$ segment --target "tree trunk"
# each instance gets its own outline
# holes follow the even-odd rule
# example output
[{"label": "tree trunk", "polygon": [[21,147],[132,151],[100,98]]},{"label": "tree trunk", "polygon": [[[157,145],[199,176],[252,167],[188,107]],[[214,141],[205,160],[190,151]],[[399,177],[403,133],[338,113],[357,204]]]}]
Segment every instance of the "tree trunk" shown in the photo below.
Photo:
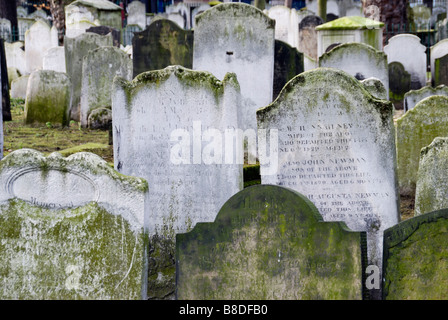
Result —
[{"label": "tree trunk", "polygon": [[292,7],[292,0],[285,0],[284,5],[286,7],[291,9]]},{"label": "tree trunk", "polygon": [[4,18],[9,20],[11,23],[11,31],[15,31],[15,34],[12,34],[12,41],[18,40],[18,31],[17,10],[17,6],[16,1],[6,0],[0,0],[0,18]]},{"label": "tree trunk", "polygon": [[318,9],[317,15],[322,18],[322,19],[324,23],[326,22],[327,10],[327,0],[317,0],[317,11]]},{"label": "tree trunk", "polygon": [[50,0],[49,2],[50,6],[50,10],[53,20],[53,25],[57,28],[58,32],[59,45],[63,45],[63,41],[65,32],[65,12],[64,10],[65,6],[71,2],[70,0]]}]

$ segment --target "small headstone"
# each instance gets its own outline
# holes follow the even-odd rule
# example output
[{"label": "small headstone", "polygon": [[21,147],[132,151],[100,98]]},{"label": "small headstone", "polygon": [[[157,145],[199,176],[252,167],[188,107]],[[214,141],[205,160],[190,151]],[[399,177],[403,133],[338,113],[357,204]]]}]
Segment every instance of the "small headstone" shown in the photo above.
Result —
[{"label": "small headstone", "polygon": [[448,210],[444,209],[407,220],[385,231],[384,240],[384,277],[383,300],[438,300],[447,299],[448,276],[447,272],[448,258]]},{"label": "small headstone", "polygon": [[49,48],[45,53],[43,57],[42,69],[45,70],[53,70],[53,71],[65,73],[66,72],[65,49],[62,45],[57,47]]},{"label": "small headstone", "polygon": [[286,83],[294,77],[304,71],[304,61],[303,54],[294,47],[292,47],[286,43],[279,40],[275,40],[275,49],[274,72],[274,81],[273,98],[275,99],[278,95]]},{"label": "small headstone", "polygon": [[26,93],[29,76],[30,75],[24,75],[13,81],[12,81],[11,85],[10,96],[11,98],[15,98],[26,99]]},{"label": "small headstone", "polygon": [[111,107],[112,103],[111,99],[112,93],[112,86],[114,77],[117,76],[125,79],[129,81],[132,80],[132,62],[128,55],[117,47],[110,46],[108,47],[104,46],[95,49],[88,52],[83,58],[80,107],[80,118],[81,126],[87,127],[87,121],[90,113],[97,108]]},{"label": "small headstone", "polygon": [[[89,22],[94,22],[97,26],[101,25],[111,27],[117,29],[122,29],[122,13],[123,9],[118,5],[111,1],[105,0],[78,0],[72,2],[68,5],[65,6],[66,21],[74,20],[75,23],[85,20]],[[73,14],[74,19],[70,18]]]},{"label": "small headstone", "polygon": [[0,69],[1,91],[2,97],[1,95],[2,103],[2,121],[12,121],[11,110],[10,97],[9,93],[8,72],[5,50],[5,44],[4,40],[0,38]]},{"label": "small headstone", "polygon": [[388,65],[389,79],[389,96],[390,100],[394,103],[397,109],[402,109],[402,105],[405,94],[411,90],[412,86],[412,80],[411,74],[408,73],[400,62],[393,62]]},{"label": "small headstone", "polygon": [[315,28],[323,23],[323,19],[318,16],[314,15],[309,15],[302,19],[299,25],[299,33],[298,50],[309,56],[309,57],[317,61],[318,57],[317,36],[317,32]]},{"label": "small headstone", "polygon": [[31,73],[29,79],[26,93],[25,110],[25,123],[29,124],[34,122],[45,123],[50,122],[54,124],[68,125],[69,121],[70,84],[70,80],[66,74],[49,70],[41,70]]},{"label": "small headstone", "polygon": [[113,39],[113,45],[117,47],[120,47],[121,39],[121,32],[118,30],[110,27],[104,26],[94,26],[96,27],[91,27],[86,30],[86,32],[97,33],[95,34],[104,35],[102,36],[107,35],[111,32]]},{"label": "small headstone", "polygon": [[416,104],[425,98],[436,95],[440,95],[447,96],[448,98],[448,87],[444,85],[440,85],[435,88],[430,86],[426,86],[418,90],[412,90],[406,93],[404,97],[404,111],[406,112],[415,107]]},{"label": "small headstone", "polygon": [[448,53],[444,56],[436,59],[435,62],[435,74],[434,83],[436,86],[443,85],[448,85]]},{"label": "small headstone", "polygon": [[47,49],[53,47],[53,44],[51,40],[51,30],[49,25],[45,22],[41,20],[37,20],[30,29],[26,31],[25,36],[25,49],[26,67],[27,73],[42,69],[43,57]]},{"label": "small headstone", "polygon": [[431,96],[420,101],[415,107],[404,114],[401,118],[397,119],[396,128],[397,154],[397,169],[400,192],[403,195],[414,195],[416,186],[420,155],[421,149],[427,146],[437,137],[448,137],[448,120],[447,116],[448,108],[448,97],[442,96]]},{"label": "small headstone", "polygon": [[159,19],[152,22],[144,31],[135,33],[132,41],[133,53],[133,75],[134,77],[146,71],[162,69],[171,65],[180,65],[190,69],[192,68],[193,50],[193,31],[184,30],[171,21],[166,19]]},{"label": "small headstone", "polygon": [[131,24],[140,26],[141,29],[144,30],[146,29],[146,4],[142,2],[138,1],[132,1],[127,7],[127,24]]},{"label": "small headstone", "polygon": [[26,65],[25,53],[24,48],[24,43],[20,41],[16,41],[18,42],[10,43],[5,42],[5,46],[6,62],[8,67],[12,67],[18,69],[21,74],[23,75],[27,74]]},{"label": "small headstone", "polygon": [[9,67],[7,68],[8,74],[8,87],[11,88],[11,85],[12,81],[17,79],[21,76],[19,71],[15,68],[11,68]]},{"label": "small headstone", "polygon": [[108,130],[111,128],[112,124],[112,113],[111,109],[107,108],[98,108],[90,112],[90,113],[87,120],[87,127],[91,129],[97,130]]},{"label": "small headstone", "polygon": [[261,185],[247,188],[230,198],[219,212],[214,223],[199,223],[191,232],[177,235],[176,247],[177,267],[177,300],[289,300],[342,299],[355,300],[363,298],[363,289],[362,277],[365,258],[365,233],[349,231],[343,223],[324,223],[315,206],[303,196],[291,190],[276,186]]},{"label": "small headstone", "polygon": [[0,268],[2,276],[2,285],[0,289],[0,298],[6,300],[105,300],[146,299],[146,289],[147,255],[145,227],[145,197],[148,186],[143,179],[120,175],[98,156],[90,153],[78,153],[64,159],[58,152],[45,157],[39,152],[27,148],[10,153],[0,163],[0,236],[2,243],[0,250]]},{"label": "small headstone", "polygon": [[374,97],[378,99],[387,100],[389,99],[389,95],[386,88],[383,83],[379,79],[371,77],[371,78],[366,79],[361,81],[367,91]]},{"label": "small headstone", "polygon": [[441,75],[441,72],[438,76],[436,73],[437,68],[436,67],[436,60],[443,57],[448,54],[448,39],[445,39],[438,42],[430,48],[430,64],[431,70],[432,84],[435,85],[439,85],[434,81],[436,81],[436,77]]}]

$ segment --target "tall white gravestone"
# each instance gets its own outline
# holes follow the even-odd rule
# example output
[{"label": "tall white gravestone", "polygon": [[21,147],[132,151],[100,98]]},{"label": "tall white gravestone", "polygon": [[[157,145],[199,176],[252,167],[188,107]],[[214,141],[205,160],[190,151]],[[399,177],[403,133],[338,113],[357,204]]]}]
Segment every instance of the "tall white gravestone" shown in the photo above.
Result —
[{"label": "tall white gravestone", "polygon": [[42,69],[43,57],[47,49],[53,46],[51,35],[51,30],[49,25],[45,22],[41,20],[37,20],[25,34],[25,51],[26,67],[27,73]]}]

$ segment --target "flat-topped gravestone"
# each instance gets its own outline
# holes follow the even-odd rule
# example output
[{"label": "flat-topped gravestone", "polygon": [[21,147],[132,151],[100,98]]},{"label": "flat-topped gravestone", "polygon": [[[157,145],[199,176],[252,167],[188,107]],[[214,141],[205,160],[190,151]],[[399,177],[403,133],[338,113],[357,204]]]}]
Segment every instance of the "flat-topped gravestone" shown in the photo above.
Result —
[{"label": "flat-topped gravestone", "polygon": [[436,59],[435,62],[435,74],[434,83],[436,86],[441,85],[448,85],[448,53],[444,56]]},{"label": "flat-topped gravestone", "polygon": [[430,48],[430,62],[431,70],[432,84],[436,86],[443,83],[436,83],[436,77],[441,75],[437,75],[436,60],[448,55],[448,39],[444,39],[438,42]]},{"label": "flat-topped gravestone", "polygon": [[318,49],[317,32],[316,27],[324,23],[322,19],[318,16],[314,15],[310,15],[303,18],[299,25],[299,34],[298,49],[309,57],[314,60],[318,60]]},{"label": "flat-topped gravestone", "polygon": [[317,207],[325,221],[344,221],[351,230],[367,232],[369,251],[369,265],[375,265],[381,270],[382,244],[382,231],[397,223],[399,219],[397,198],[395,139],[393,121],[393,105],[389,102],[373,98],[358,80],[341,70],[326,68],[320,68],[299,74],[287,84],[277,99],[270,105],[257,111],[258,125],[259,129],[271,130],[278,129],[278,150],[269,142],[265,148],[271,152],[271,157],[260,158],[260,171],[262,184],[279,185],[293,189],[307,196]]},{"label": "flat-topped gravestone", "polygon": [[404,95],[404,111],[406,112],[415,107],[416,104],[425,98],[436,95],[442,95],[448,97],[448,87],[444,85],[441,85],[436,87],[426,86],[418,90],[412,90],[408,92]]},{"label": "flat-topped gravestone", "polygon": [[422,149],[419,161],[419,166],[416,185],[415,204],[414,215],[416,216],[442,209],[448,208],[448,188],[447,184],[448,160],[448,138],[437,137],[430,145]]},{"label": "flat-topped gravestone", "polygon": [[133,52],[133,75],[134,77],[141,73],[152,70],[157,70],[162,69],[171,65],[180,65],[191,69],[193,56],[193,31],[189,30],[184,30],[171,21],[166,19],[159,19],[152,22],[144,31],[135,33],[132,40]]},{"label": "flat-topped gravestone", "polygon": [[6,156],[0,163],[0,235],[2,242],[0,249],[0,270],[2,275],[1,300],[105,300],[146,299],[147,243],[145,207],[147,184],[142,178],[127,177],[116,172],[102,158],[90,153],[78,153],[66,158],[57,153],[45,157],[39,152],[28,149],[21,149]]},{"label": "flat-topped gravestone", "polygon": [[47,49],[43,57],[42,69],[45,70],[52,70],[58,72],[66,72],[65,49],[63,46],[57,46],[59,47],[54,47]]},{"label": "flat-topped gravestone", "polygon": [[242,104],[238,110],[241,128],[256,130],[256,110],[272,102],[273,94],[274,58],[275,40],[274,36],[275,28],[275,20],[271,19],[260,10],[253,6],[242,3],[226,3],[215,6],[196,16],[196,24],[194,41],[193,70],[204,70],[210,72],[219,79],[223,79],[227,72],[235,73],[241,88],[241,94],[243,98]]},{"label": "flat-topped gravestone", "polygon": [[389,79],[389,96],[390,100],[394,103],[397,109],[402,109],[402,105],[405,94],[411,90],[412,86],[412,78],[411,74],[407,72],[404,66],[399,62],[393,62],[388,65]]},{"label": "flat-topped gravestone", "polygon": [[80,118],[81,126],[87,127],[87,122],[89,115],[93,110],[106,107],[110,108],[112,103],[111,99],[112,93],[112,86],[114,77],[117,76],[125,79],[129,81],[132,80],[132,61],[126,53],[117,47],[109,46],[105,46],[94,49],[88,52],[83,58],[81,90],[80,111]]},{"label": "flat-topped gravestone", "polygon": [[304,58],[303,54],[293,47],[284,42],[279,40],[275,40],[275,50],[274,73],[273,100],[277,97],[281,90],[287,82],[297,75],[304,71]]},{"label": "flat-topped gravestone", "polygon": [[397,160],[397,169],[400,193],[404,195],[414,195],[416,186],[420,155],[421,149],[429,145],[437,137],[448,137],[448,120],[447,116],[448,108],[448,97],[442,96],[431,96],[420,101],[415,107],[404,114],[401,118],[397,119],[396,126]]},{"label": "flat-topped gravestone", "polygon": [[363,274],[365,266],[365,232],[351,232],[343,223],[328,223],[323,221],[315,206],[302,195],[291,190],[277,186],[261,185],[247,188],[230,198],[221,209],[213,223],[199,223],[191,232],[177,235],[176,242],[177,299],[186,300],[313,300],[355,300],[363,298]]},{"label": "flat-topped gravestone", "polygon": [[82,65],[84,56],[91,50],[95,49],[102,46],[113,46],[113,39],[111,34],[106,35],[104,36],[93,33],[84,33],[74,38],[65,37],[64,41],[66,64],[66,70],[71,82],[70,105],[70,119],[77,121],[80,121],[80,102],[81,96],[82,74]]},{"label": "flat-topped gravestone", "polygon": [[113,45],[117,47],[120,47],[121,37],[121,32],[118,30],[110,27],[104,26],[94,26],[86,30],[86,32],[95,33],[101,35],[107,35],[111,32],[113,39]]},{"label": "flat-topped gravestone", "polygon": [[[426,77],[427,65],[426,48],[421,42],[420,38],[415,35],[409,34],[399,34],[389,39],[388,45],[383,48],[388,58],[388,63],[398,62],[402,64],[404,68],[411,76],[411,89],[417,89],[426,86]],[[392,83],[391,79],[389,83]]]},{"label": "flat-topped gravestone", "polygon": [[383,273],[384,279],[383,300],[447,300],[448,274],[447,275],[448,254],[448,209],[443,209],[407,220],[385,231],[384,240],[384,269]]},{"label": "flat-topped gravestone", "polygon": [[319,59],[319,67],[334,68],[342,70],[350,74],[359,80],[364,80],[373,77],[379,79],[387,89],[388,93],[389,83],[389,78],[387,56],[381,51],[377,50],[371,46],[361,43],[346,43],[337,46],[328,52],[323,54]]},{"label": "flat-topped gravestone", "polygon": [[26,69],[28,73],[38,70],[42,70],[43,56],[47,49],[58,45],[51,42],[51,30],[49,25],[45,22],[41,20],[37,20],[30,29],[26,31],[25,36],[25,49]]},{"label": "flat-topped gravestone", "polygon": [[209,73],[190,70],[177,65],[160,70],[143,73],[130,82],[115,77],[112,99],[114,166],[121,173],[145,178],[149,182],[150,212],[150,242],[155,251],[150,254],[156,263],[151,267],[148,294],[154,298],[162,298],[174,294],[174,237],[176,233],[189,231],[196,223],[213,221],[219,209],[229,197],[243,188],[243,147],[238,138],[238,126],[237,111],[239,95],[239,87],[234,74],[227,75],[222,82]]},{"label": "flat-topped gravestone", "polygon": [[70,88],[71,82],[67,75],[63,73],[50,70],[40,70],[32,73],[28,80],[25,105],[25,123],[30,124],[35,122],[44,123],[50,122],[54,124],[60,124],[64,126],[69,125],[69,114]]}]

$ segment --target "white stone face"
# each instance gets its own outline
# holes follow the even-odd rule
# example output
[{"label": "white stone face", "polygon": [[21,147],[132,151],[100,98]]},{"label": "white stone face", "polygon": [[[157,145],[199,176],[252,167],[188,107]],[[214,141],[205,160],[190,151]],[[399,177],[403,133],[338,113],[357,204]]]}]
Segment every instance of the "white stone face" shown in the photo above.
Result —
[{"label": "white stone face", "polygon": [[29,75],[25,75],[16,79],[11,82],[11,87],[10,94],[11,98],[18,98],[25,99],[26,97],[27,84],[28,84]]},{"label": "white stone face", "polygon": [[66,72],[65,50],[63,46],[56,46],[58,47],[53,47],[48,49],[43,57],[43,70],[51,70],[59,72]]},{"label": "white stone face", "polygon": [[202,70],[210,72],[219,79],[222,79],[227,72],[235,73],[241,88],[241,93],[244,100],[239,112],[240,124],[243,129],[249,128],[256,129],[256,110],[272,102],[273,88],[274,52],[275,43],[274,32],[274,21],[254,7],[240,3],[230,3],[214,7],[197,16],[194,40],[193,65],[193,70]]},{"label": "white stone face", "polygon": [[426,86],[426,47],[420,43],[420,38],[414,35],[408,34],[400,34],[389,39],[389,44],[384,47],[384,51],[387,55],[389,64],[393,62],[400,62],[404,67],[407,72],[411,74],[411,85],[416,89]]},{"label": "white stone face", "polygon": [[[239,95],[238,85],[234,75],[230,75],[221,83],[209,73],[192,71],[175,65],[162,70],[152,71],[139,75],[131,83],[115,77],[112,102],[114,154],[115,169],[124,174],[144,177],[149,183],[150,213],[150,233],[173,237],[175,233],[187,232],[198,222],[211,222],[223,204],[234,194],[242,189],[242,161],[230,161],[226,164],[226,159],[234,149],[228,145],[224,148],[226,129],[232,130],[238,127],[237,110]],[[241,151],[242,146],[235,149]]]},{"label": "white stone face", "polygon": [[266,13],[270,18],[275,20],[275,39],[280,40],[287,43],[293,47],[298,48],[299,32],[298,28],[299,22],[299,15],[295,9],[290,9],[284,6],[275,6],[266,11]]},{"label": "white stone face", "polygon": [[41,20],[39,20],[33,24],[33,26],[25,33],[25,49],[26,66],[27,74],[37,70],[41,70],[43,65],[43,57],[47,49],[53,46],[51,39],[51,33],[50,26],[46,23]]},{"label": "white stone face", "polygon": [[174,22],[181,28],[185,29],[185,20],[183,16],[180,13],[176,12],[172,12],[174,13],[169,13],[166,18]]},{"label": "white stone face", "polygon": [[127,7],[128,13],[127,20],[127,24],[134,25],[139,25],[143,31],[146,27],[146,7],[145,3],[138,1],[132,1]]},{"label": "white stone face", "polygon": [[192,10],[191,25],[192,23],[191,28],[194,29],[195,27],[195,19],[196,15],[201,13],[211,8],[211,7],[209,4],[205,3],[203,4],[202,4],[198,7],[197,7]]},{"label": "white stone face", "polygon": [[448,98],[448,89],[445,85],[441,85],[435,88],[428,86],[424,87],[419,90],[412,90],[405,94],[404,99],[404,111],[406,112],[415,107],[419,102],[428,97],[436,95],[440,95],[447,96]]},{"label": "white stone face", "polygon": [[380,80],[386,89],[387,95],[388,97],[389,85],[388,63],[386,54],[370,46],[360,43],[350,43],[341,45],[322,55],[319,60],[319,67],[334,68],[342,70],[355,77],[359,80],[363,80],[374,77]]},{"label": "white stone face", "polygon": [[88,28],[95,26],[99,26],[100,24],[99,22],[87,8],[82,6],[75,6],[69,5],[65,7],[66,31],[66,36],[70,38],[74,38],[85,32]]},{"label": "white stone face", "polygon": [[19,41],[24,41],[25,39],[25,34],[28,29],[36,22],[36,20],[29,18],[25,18],[19,17],[18,20],[19,39]]},{"label": "white stone face", "polygon": [[23,75],[27,74],[26,66],[25,51],[23,50],[24,44],[23,42],[17,42],[11,43],[5,42],[5,51],[7,67],[10,68],[16,68]]},{"label": "white stone face", "polygon": [[[260,158],[262,184],[270,184],[279,185],[293,189],[305,195],[315,204],[325,221],[344,221],[351,230],[367,232],[369,251],[369,263],[374,264],[381,268],[382,246],[382,231],[397,223],[399,219],[397,201],[396,160],[393,120],[393,105],[385,101],[376,100],[364,89],[359,81],[340,70],[320,68],[300,74],[288,83],[279,98],[270,105],[257,111],[259,129],[278,130],[278,156],[269,162]],[[278,157],[277,166],[272,166]],[[268,144],[267,151],[272,147]]]},{"label": "white stone face", "polygon": [[448,39],[445,39],[432,46],[430,51],[431,53],[430,61],[431,65],[431,73],[433,81],[435,80],[435,63],[436,59],[440,58],[448,54]]}]

